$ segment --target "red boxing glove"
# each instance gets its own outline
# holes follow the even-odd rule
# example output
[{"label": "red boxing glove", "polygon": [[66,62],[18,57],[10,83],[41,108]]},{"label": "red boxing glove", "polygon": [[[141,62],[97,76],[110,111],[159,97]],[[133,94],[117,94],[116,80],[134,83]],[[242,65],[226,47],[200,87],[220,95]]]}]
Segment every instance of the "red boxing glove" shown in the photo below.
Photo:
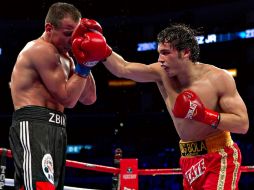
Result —
[{"label": "red boxing glove", "polygon": [[193,91],[189,90],[185,90],[177,96],[174,107],[172,111],[175,117],[184,118],[197,121],[202,122],[211,126],[216,129],[220,121],[220,115],[219,113],[212,110],[206,109],[200,99]]},{"label": "red boxing glove", "polygon": [[91,19],[83,18],[82,18],[79,23],[75,29],[72,34],[72,42],[78,37],[84,37],[84,33],[88,32],[95,31],[102,33],[102,28],[100,24],[96,21]]},{"label": "red boxing glove", "polygon": [[108,57],[112,52],[111,48],[107,45],[106,41],[102,34],[95,32],[88,32],[83,35],[85,37],[79,37],[74,39],[72,45],[72,50],[74,55],[76,59],[79,64],[83,64],[89,67],[90,67],[94,66],[97,62],[102,60]]}]

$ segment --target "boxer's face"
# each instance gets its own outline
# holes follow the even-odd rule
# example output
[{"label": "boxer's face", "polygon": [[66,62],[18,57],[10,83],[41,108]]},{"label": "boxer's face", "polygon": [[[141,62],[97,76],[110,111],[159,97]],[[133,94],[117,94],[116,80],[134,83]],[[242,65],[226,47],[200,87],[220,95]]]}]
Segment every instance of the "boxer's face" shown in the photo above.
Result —
[{"label": "boxer's face", "polygon": [[161,64],[161,67],[165,70],[169,77],[172,77],[177,75],[179,70],[181,69],[181,65],[180,63],[181,59],[181,55],[170,43],[166,42],[167,43],[160,43],[158,46],[159,57],[158,60]]},{"label": "boxer's face", "polygon": [[58,27],[52,26],[52,41],[60,53],[65,53],[71,50],[71,36],[74,30],[78,23],[73,21],[70,17],[66,17],[61,21],[61,25]]}]

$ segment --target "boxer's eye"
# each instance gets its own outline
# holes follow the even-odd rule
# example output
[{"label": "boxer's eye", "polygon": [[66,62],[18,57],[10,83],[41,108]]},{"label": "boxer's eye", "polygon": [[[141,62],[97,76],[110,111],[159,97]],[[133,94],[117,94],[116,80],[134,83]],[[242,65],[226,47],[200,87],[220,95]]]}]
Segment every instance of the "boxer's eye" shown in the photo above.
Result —
[{"label": "boxer's eye", "polygon": [[69,31],[67,32],[68,31],[64,32],[64,34],[66,37],[70,37],[72,34],[73,33]]}]

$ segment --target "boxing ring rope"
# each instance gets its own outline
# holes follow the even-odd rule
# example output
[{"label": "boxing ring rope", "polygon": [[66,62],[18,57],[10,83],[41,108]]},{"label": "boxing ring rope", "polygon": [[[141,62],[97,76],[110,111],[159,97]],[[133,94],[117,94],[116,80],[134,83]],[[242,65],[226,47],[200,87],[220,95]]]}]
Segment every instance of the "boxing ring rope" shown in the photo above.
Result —
[{"label": "boxing ring rope", "polygon": [[[78,168],[80,169],[96,171],[100,172],[111,173],[115,175],[116,175],[120,174],[121,170],[121,168],[112,167],[88,163],[78,162],[79,161],[66,160],[66,167]],[[181,169],[179,168],[170,168],[168,169],[137,169],[137,176],[142,175],[149,175],[153,176],[160,175],[181,175],[182,173]],[[240,168],[241,172],[254,172],[254,166],[241,166]],[[76,188],[65,186],[64,190],[87,190],[89,189],[80,188]],[[12,179],[6,179],[6,185],[14,186],[14,180]],[[12,158],[12,155],[11,150],[7,150],[6,152],[6,157]],[[2,155],[3,150],[5,150],[7,149],[0,148],[0,155]],[[124,160],[129,160],[127,159],[121,159]]]},{"label": "boxing ring rope", "polygon": [[[89,163],[77,162],[79,161],[66,160],[66,167],[70,167],[88,170],[91,170],[101,172],[116,174],[119,174],[120,170],[119,168],[112,167],[94,164]],[[182,174],[181,169],[179,168],[174,168],[170,169],[139,169],[138,172],[139,175],[178,175]],[[241,172],[254,172],[254,166],[240,166]],[[6,156],[10,158],[12,158],[12,155],[11,150],[7,150]],[[2,155],[3,149],[4,148],[0,148],[0,155]]]},{"label": "boxing ring rope", "polygon": [[113,167],[105,166],[94,164],[79,162],[78,161],[66,160],[66,167],[70,167],[77,168],[81,169],[90,170],[101,172],[117,174],[121,171],[119,170],[121,169]]},{"label": "boxing ring rope", "polygon": [[[80,188],[68,186],[64,186],[64,190],[96,190],[94,189]],[[14,185],[14,179],[5,178],[5,185],[7,186],[9,186],[13,187]]]}]

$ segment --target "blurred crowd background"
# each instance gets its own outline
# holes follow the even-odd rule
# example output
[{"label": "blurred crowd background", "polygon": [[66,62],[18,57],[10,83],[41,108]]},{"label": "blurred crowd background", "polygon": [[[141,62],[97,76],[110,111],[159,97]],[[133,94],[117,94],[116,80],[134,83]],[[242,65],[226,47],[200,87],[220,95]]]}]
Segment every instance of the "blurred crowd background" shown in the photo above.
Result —
[{"label": "blurred crowd background", "polygon": [[[158,55],[156,49],[144,51],[137,51],[139,43],[155,42],[157,33],[172,23],[182,22],[194,28],[199,28],[206,41],[200,45],[201,52],[200,57],[200,62],[211,64],[226,69],[237,69],[235,80],[239,91],[248,108],[250,123],[250,129],[246,135],[232,134],[233,138],[240,146],[243,156],[243,165],[254,165],[253,129],[254,109],[254,77],[253,73],[254,59],[254,0],[207,0],[183,1],[161,0],[153,2],[142,0],[101,1],[97,0],[69,0],[64,2],[73,3],[82,13],[83,17],[94,19],[101,24],[108,43],[114,50],[123,56],[126,60],[140,62],[147,64],[157,61]],[[114,152],[117,147],[123,149],[123,158],[138,158],[139,168],[175,168],[179,167],[178,161],[180,154],[178,147],[179,139],[156,85],[152,83],[124,83],[127,81],[114,77],[100,62],[92,71],[96,80],[98,101],[94,104],[89,106],[79,104],[73,109],[66,109],[68,120],[68,142],[67,159],[109,166],[114,166]],[[42,0],[31,2],[10,0],[0,7],[0,87],[1,91],[0,96],[0,147],[9,148],[8,135],[13,109],[9,87],[10,75],[17,56],[19,52],[27,42],[40,36],[44,28],[44,18],[50,5],[57,1],[49,0]],[[111,189],[112,175],[84,170],[67,168],[66,177],[66,185],[91,188],[106,189]],[[182,176],[140,176],[140,190],[152,190],[181,189]],[[240,183],[240,190],[254,189],[254,173],[243,173]],[[6,177],[13,178],[13,167],[10,159]],[[210,34],[214,34],[218,37],[216,41],[208,41]],[[220,40],[219,36],[224,36]]]}]

